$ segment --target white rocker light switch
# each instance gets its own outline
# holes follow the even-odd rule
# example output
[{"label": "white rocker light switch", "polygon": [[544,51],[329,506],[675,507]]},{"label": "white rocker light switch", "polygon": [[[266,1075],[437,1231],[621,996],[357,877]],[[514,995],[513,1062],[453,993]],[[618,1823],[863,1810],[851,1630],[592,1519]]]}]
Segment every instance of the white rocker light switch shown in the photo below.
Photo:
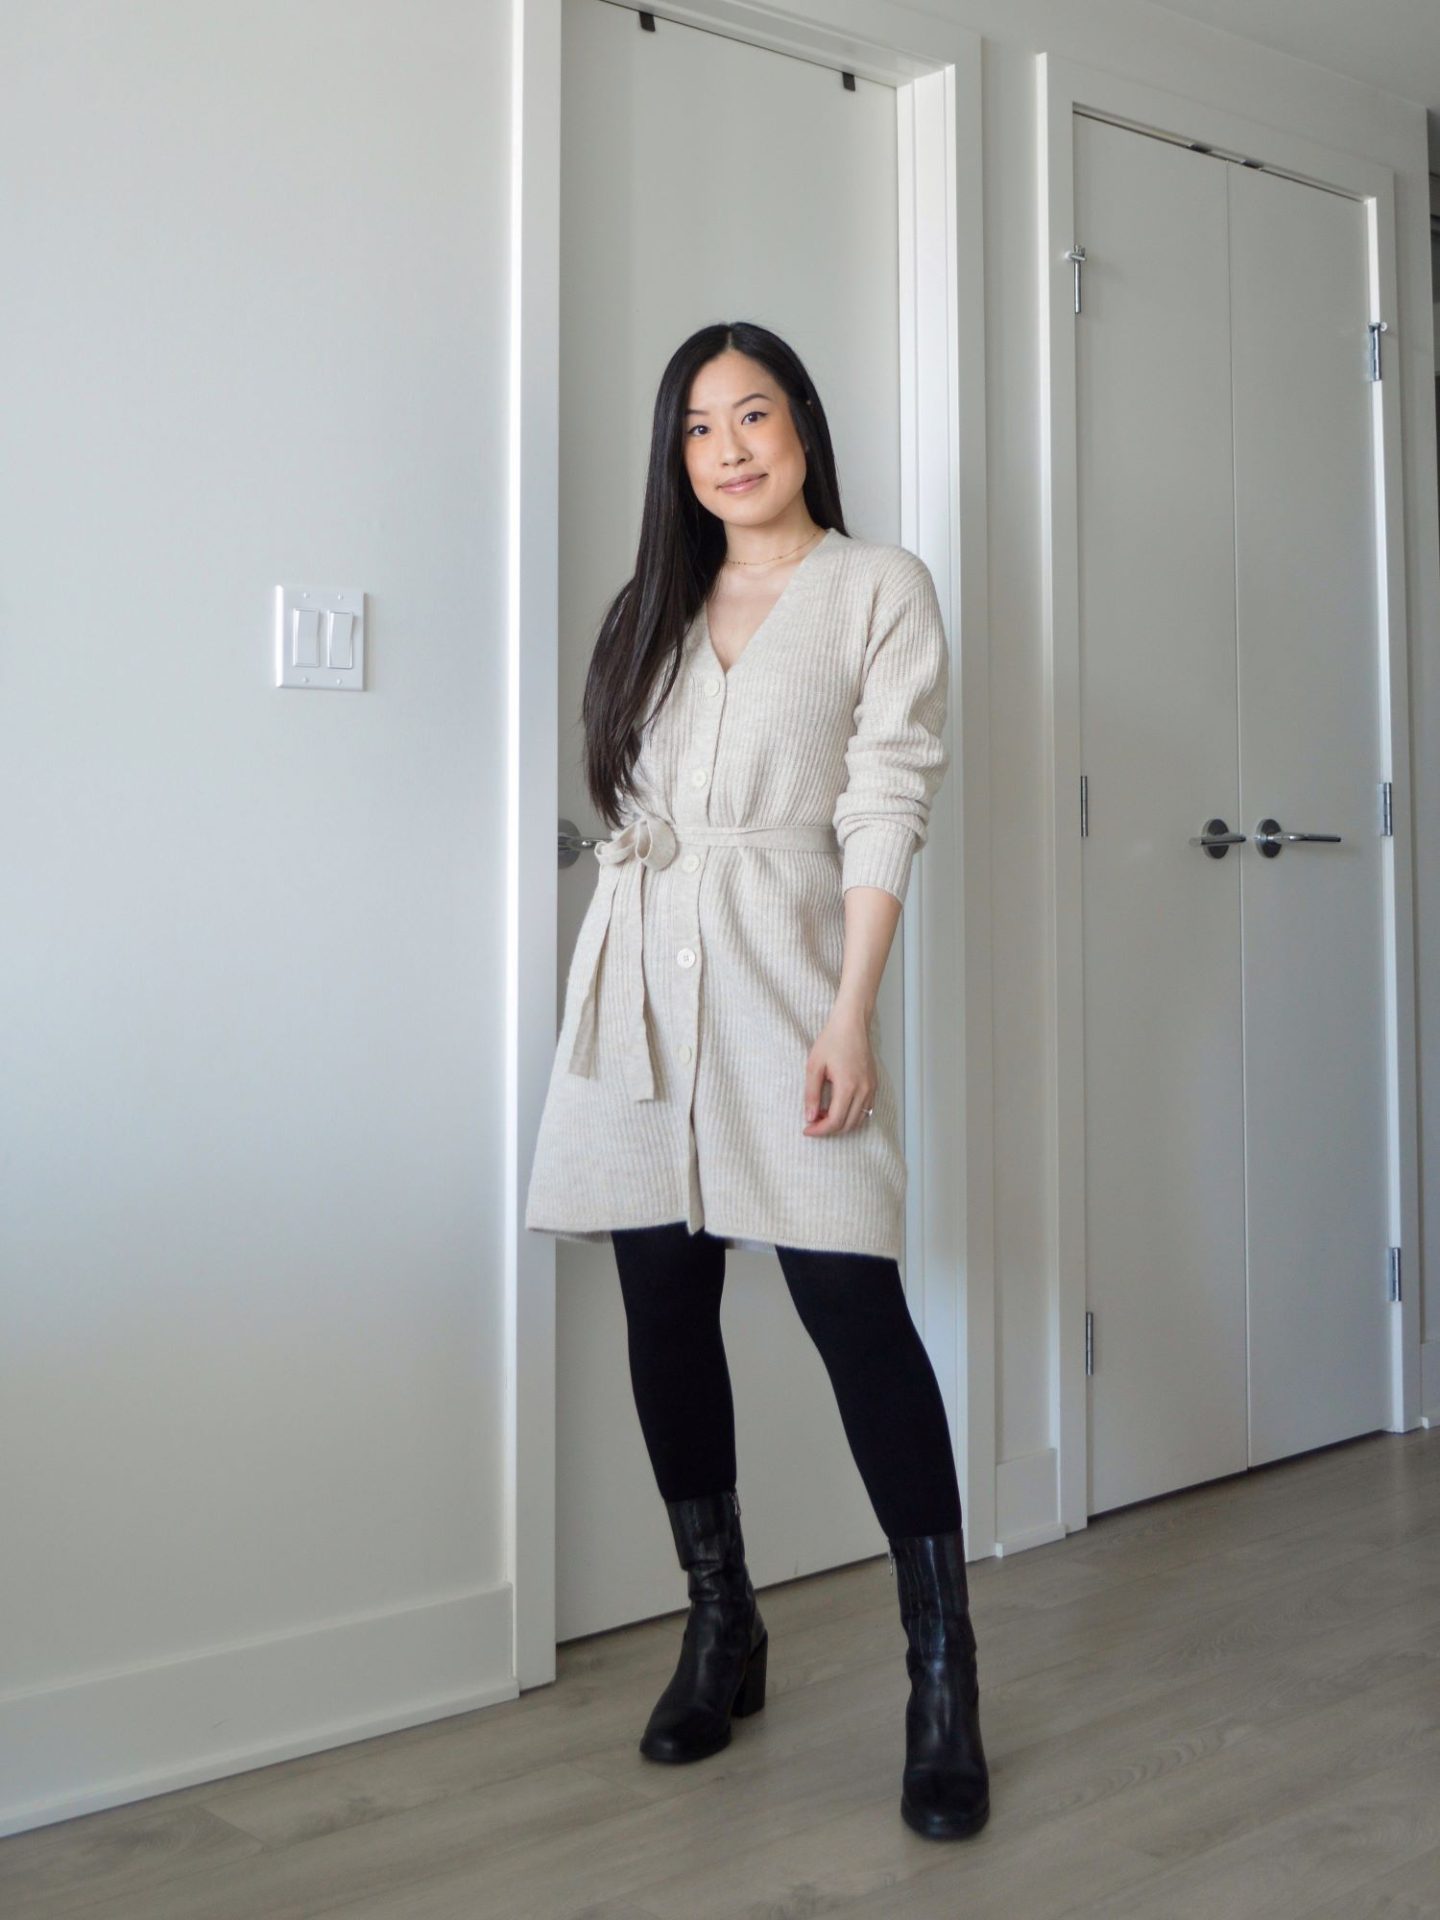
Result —
[{"label": "white rocker light switch", "polygon": [[327,663],[331,668],[348,669],[353,666],[352,638],[354,625],[354,615],[341,611],[332,611],[329,615],[329,633],[327,651]]},{"label": "white rocker light switch", "polygon": [[364,690],[364,590],[306,588],[281,585],[276,588],[275,641],[277,686],[317,690]]},{"label": "white rocker light switch", "polygon": [[292,616],[292,643],[291,660],[294,665],[300,667],[318,667],[320,663],[319,644],[319,627],[320,615],[318,609],[299,608],[294,610]]}]

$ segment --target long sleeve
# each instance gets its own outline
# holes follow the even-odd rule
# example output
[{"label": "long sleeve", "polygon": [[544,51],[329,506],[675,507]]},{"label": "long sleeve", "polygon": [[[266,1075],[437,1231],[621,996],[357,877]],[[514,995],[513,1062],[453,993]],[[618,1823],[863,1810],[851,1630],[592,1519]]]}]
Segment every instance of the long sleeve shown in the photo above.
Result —
[{"label": "long sleeve", "polygon": [[833,822],[843,851],[842,891],[856,885],[878,886],[904,901],[914,856],[926,842],[931,805],[949,764],[949,750],[942,736],[947,716],[949,663],[948,646],[938,596],[928,567],[916,556],[904,551],[902,562],[878,595],[872,633],[866,649],[863,687],[846,756],[848,783],[835,804]]}]

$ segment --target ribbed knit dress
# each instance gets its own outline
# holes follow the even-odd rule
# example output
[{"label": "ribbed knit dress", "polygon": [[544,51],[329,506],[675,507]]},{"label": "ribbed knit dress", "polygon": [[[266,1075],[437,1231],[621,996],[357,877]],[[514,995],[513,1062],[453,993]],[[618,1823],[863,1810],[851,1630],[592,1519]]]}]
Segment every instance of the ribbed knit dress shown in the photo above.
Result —
[{"label": "ribbed knit dress", "polygon": [[856,884],[883,888],[902,900],[947,765],[948,647],[937,593],[926,564],[902,546],[849,537],[831,527],[804,558],[728,673],[712,647],[703,605],[690,625],[675,686],[643,722],[634,801],[626,800],[620,828],[595,849],[600,874],[573,949],[559,1038],[537,1137],[526,1203],[526,1228],[577,1241],[606,1241],[612,1230],[683,1221],[738,1247],[778,1246],[900,1257],[907,1176],[894,1088],[882,1054],[878,1017],[869,1028],[879,1076],[872,1117],[833,1137],[804,1134],[804,1064],[833,1007],[844,955],[844,891]]}]

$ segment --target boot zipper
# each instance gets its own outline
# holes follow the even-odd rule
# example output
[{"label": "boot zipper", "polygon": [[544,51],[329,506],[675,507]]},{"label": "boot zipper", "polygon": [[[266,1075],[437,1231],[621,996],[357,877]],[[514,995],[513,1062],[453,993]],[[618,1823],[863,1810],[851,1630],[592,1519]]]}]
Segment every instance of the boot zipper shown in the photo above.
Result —
[{"label": "boot zipper", "polygon": [[891,1577],[895,1578],[896,1563],[896,1559],[893,1547],[887,1547],[888,1561],[888,1569]]}]

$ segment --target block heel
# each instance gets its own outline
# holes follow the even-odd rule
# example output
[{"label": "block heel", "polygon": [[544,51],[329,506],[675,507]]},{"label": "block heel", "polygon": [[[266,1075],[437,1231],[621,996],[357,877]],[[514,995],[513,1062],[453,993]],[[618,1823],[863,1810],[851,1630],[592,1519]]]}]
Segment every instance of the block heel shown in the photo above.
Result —
[{"label": "block heel", "polygon": [[768,1643],[768,1630],[761,1638],[751,1654],[732,1708],[732,1718],[743,1718],[761,1710],[765,1702]]}]

